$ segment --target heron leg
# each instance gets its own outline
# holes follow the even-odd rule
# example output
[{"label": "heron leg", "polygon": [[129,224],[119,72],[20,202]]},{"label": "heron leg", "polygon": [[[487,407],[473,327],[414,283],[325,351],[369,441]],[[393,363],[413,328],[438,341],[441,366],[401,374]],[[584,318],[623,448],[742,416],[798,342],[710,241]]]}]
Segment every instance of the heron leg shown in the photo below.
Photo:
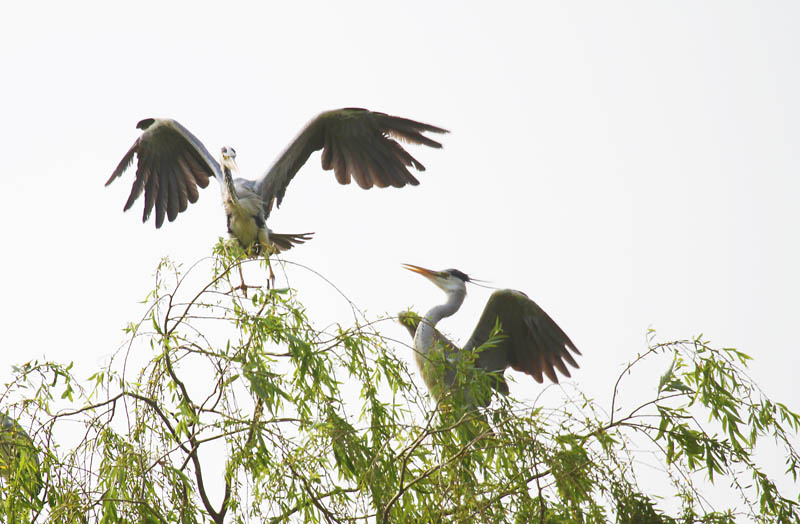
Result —
[{"label": "heron leg", "polygon": [[271,261],[268,255],[265,258],[267,263],[268,271],[269,271],[268,278],[267,289],[270,289],[274,288],[275,282],[275,275],[272,269],[271,265]]},{"label": "heron leg", "polygon": [[270,256],[279,252],[277,248],[269,239],[267,228],[262,228],[259,232],[259,244],[261,252],[264,256],[268,269],[268,278],[267,289],[274,288],[275,280],[275,275],[271,266],[271,261]]},{"label": "heron leg", "polygon": [[241,263],[237,263],[237,265],[238,271],[240,276],[241,284],[238,289],[242,289],[243,294],[246,299],[247,297],[247,287],[249,287],[245,284]]}]

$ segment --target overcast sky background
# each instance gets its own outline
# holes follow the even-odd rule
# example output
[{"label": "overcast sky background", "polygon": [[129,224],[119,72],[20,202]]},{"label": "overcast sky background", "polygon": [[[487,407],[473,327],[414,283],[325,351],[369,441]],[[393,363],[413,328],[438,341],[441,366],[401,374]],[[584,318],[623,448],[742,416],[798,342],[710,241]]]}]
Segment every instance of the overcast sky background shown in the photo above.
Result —
[{"label": "overcast sky background", "polygon": [[[661,340],[705,335],[717,346],[735,346],[754,357],[751,374],[773,398],[800,410],[800,390],[797,386],[800,251],[798,247],[800,148],[800,4],[793,2],[582,2],[560,3],[367,2],[224,4],[143,2],[133,4],[64,2],[46,4],[15,2],[0,17],[1,114],[0,220],[4,239],[0,379],[7,380],[11,365],[34,357],[76,362],[91,371],[123,342],[122,326],[141,316],[143,299],[161,256],[188,264],[207,254],[225,229],[225,218],[214,182],[188,211],[159,230],[141,223],[142,203],[122,214],[134,172],[104,189],[103,184],[138,134],[134,126],[141,117],[177,118],[216,155],[222,145],[235,146],[242,176],[259,177],[307,121],[323,110],[353,105],[416,119],[450,129],[441,151],[409,148],[427,167],[419,187],[368,191],[338,185],[314,155],[289,187],[283,205],[270,219],[270,228],[280,232],[316,231],[314,240],[284,256],[324,274],[369,315],[393,314],[410,306],[422,311],[444,299],[439,289],[399,266],[407,262],[437,269],[455,267],[498,286],[522,289],[550,313],[584,353],[574,380],[588,395],[609,400],[613,381],[626,362],[645,350],[647,328],[655,328]],[[290,267],[290,275],[312,317],[322,326],[351,317],[345,305],[320,279]],[[461,312],[441,326],[463,343],[469,335],[491,291],[473,287]],[[535,395],[539,387],[525,376],[516,390]],[[384,324],[387,336],[407,338],[402,328]]]}]

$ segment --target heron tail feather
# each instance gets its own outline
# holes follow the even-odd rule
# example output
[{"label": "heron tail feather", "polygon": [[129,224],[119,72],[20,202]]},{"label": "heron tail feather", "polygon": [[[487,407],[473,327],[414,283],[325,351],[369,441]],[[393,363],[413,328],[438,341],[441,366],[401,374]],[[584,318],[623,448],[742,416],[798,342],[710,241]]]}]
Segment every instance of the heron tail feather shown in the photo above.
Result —
[{"label": "heron tail feather", "polygon": [[269,240],[279,252],[287,251],[296,245],[302,244],[311,239],[314,232],[295,234],[282,234],[269,231]]}]

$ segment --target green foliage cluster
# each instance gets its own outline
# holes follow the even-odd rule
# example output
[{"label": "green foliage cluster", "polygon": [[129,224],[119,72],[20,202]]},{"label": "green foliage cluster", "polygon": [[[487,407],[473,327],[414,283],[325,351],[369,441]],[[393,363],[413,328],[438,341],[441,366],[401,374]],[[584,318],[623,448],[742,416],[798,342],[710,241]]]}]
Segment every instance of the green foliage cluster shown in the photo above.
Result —
[{"label": "green foliage cluster", "polygon": [[[165,260],[159,268],[144,318],[128,327],[129,344],[82,388],[69,366],[32,362],[19,367],[0,395],[3,407],[21,423],[37,447],[43,490],[37,495],[19,487],[31,460],[2,461],[3,468],[17,468],[0,478],[0,520],[20,522],[178,523],[223,522],[428,522],[657,523],[800,522],[798,499],[785,496],[755,459],[754,448],[762,441],[777,443],[786,457],[786,474],[795,481],[799,464],[796,446],[800,417],[782,404],[769,400],[745,374],[748,357],[735,349],[716,349],[702,339],[650,344],[609,387],[610,408],[565,387],[562,404],[543,406],[501,397],[481,412],[451,408],[459,399],[442,399],[437,407],[417,387],[402,346],[381,336],[378,321],[321,329],[312,324],[293,290],[241,287],[244,272],[266,271],[220,245],[213,259],[184,271]],[[622,403],[620,391],[628,377],[652,381],[652,397]],[[709,502],[704,492],[710,481],[727,489],[727,506]],[[656,359],[669,369],[663,376],[650,378],[639,371],[642,363]],[[642,468],[653,468],[664,480],[656,493],[640,480]],[[487,387],[492,377],[476,377],[466,358],[458,371],[479,387]],[[197,285],[192,277],[211,266],[210,277]]]},{"label": "green foliage cluster", "polygon": [[0,476],[8,491],[19,493],[22,497],[11,497],[5,500],[3,512],[9,522],[23,519],[29,509],[41,507],[42,502],[39,497],[42,487],[42,478],[37,448],[35,444],[27,433],[16,420],[0,412]]}]

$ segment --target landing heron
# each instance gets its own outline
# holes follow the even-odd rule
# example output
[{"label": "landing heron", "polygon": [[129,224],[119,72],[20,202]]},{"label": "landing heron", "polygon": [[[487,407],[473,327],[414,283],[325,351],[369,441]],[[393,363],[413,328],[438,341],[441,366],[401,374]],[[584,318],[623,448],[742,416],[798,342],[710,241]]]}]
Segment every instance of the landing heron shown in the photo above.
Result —
[{"label": "landing heron", "polygon": [[349,184],[352,178],[362,188],[415,185],[420,183],[407,168],[424,171],[425,167],[406,151],[395,139],[440,149],[442,144],[427,137],[424,133],[447,133],[444,129],[412,120],[357,108],[346,108],[321,113],[306,126],[261,178],[254,180],[233,177],[232,172],[237,171],[235,150],[228,146],[222,147],[219,163],[213,158],[201,141],[177,121],[171,119],[149,118],[140,121],[136,126],[143,131],[124,156],[108,180],[106,186],[122,175],[137,156],[136,176],[124,208],[127,212],[144,191],[143,223],[155,208],[155,226],[160,229],[166,217],[170,222],[199,198],[198,188],[205,188],[212,177],[220,183],[229,232],[244,248],[267,254],[288,249],[309,239],[312,233],[280,234],[270,231],[266,223],[274,204],[280,206],[289,183],[313,152],[323,149],[321,158],[323,170],[333,170],[339,184]]}]

